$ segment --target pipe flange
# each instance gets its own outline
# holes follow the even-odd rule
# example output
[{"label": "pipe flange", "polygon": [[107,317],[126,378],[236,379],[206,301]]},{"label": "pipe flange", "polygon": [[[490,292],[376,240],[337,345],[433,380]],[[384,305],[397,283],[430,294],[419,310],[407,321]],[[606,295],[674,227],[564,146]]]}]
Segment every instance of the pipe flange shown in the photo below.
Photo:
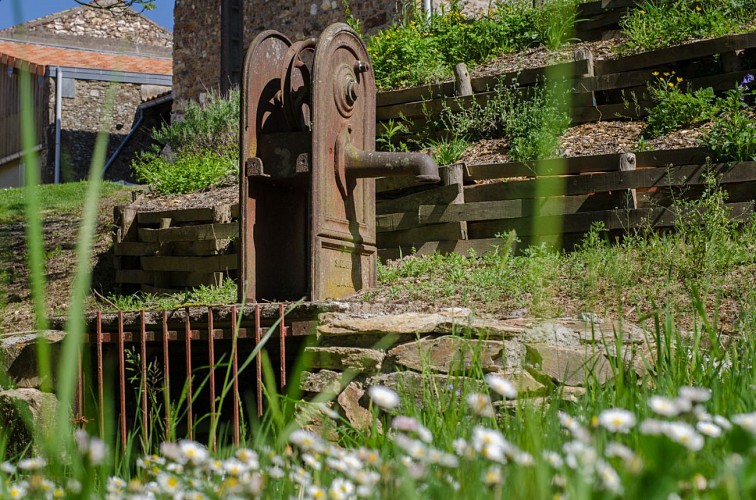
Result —
[{"label": "pipe flange", "polygon": [[355,104],[360,96],[360,78],[354,71],[353,67],[346,64],[342,64],[337,68],[333,82],[334,101],[339,112],[344,118],[350,118],[354,110]]}]

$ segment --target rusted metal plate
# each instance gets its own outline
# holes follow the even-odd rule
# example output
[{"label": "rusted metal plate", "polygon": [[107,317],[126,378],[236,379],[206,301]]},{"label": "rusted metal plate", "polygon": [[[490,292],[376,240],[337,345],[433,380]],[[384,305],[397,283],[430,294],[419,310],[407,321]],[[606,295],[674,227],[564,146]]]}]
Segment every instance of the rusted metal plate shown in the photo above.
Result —
[{"label": "rusted metal plate", "polygon": [[313,221],[312,236],[313,258],[313,300],[344,297],[364,288],[375,286],[376,243],[375,238],[375,191],[373,179],[357,179],[339,175],[335,158],[335,146],[340,135],[348,134],[350,143],[363,150],[372,151],[375,147],[375,85],[373,73],[361,69],[369,69],[369,59],[365,46],[357,35],[346,24],[333,24],[321,36],[315,53],[313,95]]}]

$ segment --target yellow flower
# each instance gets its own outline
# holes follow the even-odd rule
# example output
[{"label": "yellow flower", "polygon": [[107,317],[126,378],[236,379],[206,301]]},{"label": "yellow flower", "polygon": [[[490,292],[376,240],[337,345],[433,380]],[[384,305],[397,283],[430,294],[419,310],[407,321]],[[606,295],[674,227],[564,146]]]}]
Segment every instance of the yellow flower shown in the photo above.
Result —
[{"label": "yellow flower", "polygon": [[653,72],[652,73],[653,76],[658,76],[659,74],[659,72],[657,71],[655,71]]},{"label": "yellow flower", "polygon": [[638,12],[642,15],[645,15],[646,13],[646,11],[645,10],[641,10]]},{"label": "yellow flower", "polygon": [[671,82],[669,82],[668,85],[668,87],[672,88],[673,86],[674,88],[674,84]]},{"label": "yellow flower", "polygon": [[700,6],[697,5],[695,8],[696,11],[699,12],[702,10]]},{"label": "yellow flower", "polygon": [[681,83],[683,80],[683,78],[681,77],[677,77],[677,83]]},{"label": "yellow flower", "polygon": [[665,72],[664,71],[663,76],[666,77],[670,76],[670,73],[669,72]]}]

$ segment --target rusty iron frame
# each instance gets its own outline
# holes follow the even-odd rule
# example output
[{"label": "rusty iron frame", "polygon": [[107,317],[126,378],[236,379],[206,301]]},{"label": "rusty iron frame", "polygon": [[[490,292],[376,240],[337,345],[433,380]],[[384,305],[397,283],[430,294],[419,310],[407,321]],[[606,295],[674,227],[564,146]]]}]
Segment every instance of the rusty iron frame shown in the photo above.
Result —
[{"label": "rusty iron frame", "polygon": [[[159,323],[148,327],[145,310],[138,311],[138,327],[133,331],[127,331],[124,324],[124,312],[118,312],[116,332],[106,332],[103,326],[103,313],[98,311],[95,317],[94,331],[86,337],[86,342],[94,347],[94,368],[96,374],[92,381],[96,388],[97,426],[100,436],[105,435],[105,403],[108,396],[105,385],[105,345],[114,345],[116,349],[118,429],[122,446],[127,446],[129,418],[127,404],[126,345],[138,348],[140,354],[138,412],[142,423],[141,434],[144,443],[149,443],[151,436],[150,422],[155,409],[151,407],[148,395],[148,346],[162,351],[164,404],[163,415],[167,440],[176,439],[171,411],[171,343],[184,342],[185,373],[187,387],[185,421],[187,429],[186,438],[194,439],[195,416],[192,408],[195,402],[192,347],[202,340],[202,331],[193,328],[189,308],[184,308],[183,329],[169,326],[170,312],[162,311]],[[253,341],[253,348],[261,343],[263,335],[260,304],[254,304],[251,328],[245,329],[243,339],[240,334],[243,313],[236,304],[230,307],[230,326],[226,329],[217,327],[215,307],[207,307],[204,317],[206,322],[209,376],[209,400],[211,429],[215,429],[220,417],[216,389],[217,350],[216,339],[231,340],[230,362],[233,406],[231,419],[234,444],[239,446],[241,439],[241,397],[239,383],[239,341]],[[286,341],[291,329],[286,323],[286,306],[282,303],[278,305],[277,331],[279,338],[280,385],[284,387],[287,381]],[[81,425],[89,421],[85,412],[86,371],[80,354],[78,365],[78,381],[74,420]],[[263,415],[264,407],[263,403],[262,348],[255,356],[255,374],[258,418]],[[209,445],[214,451],[217,447],[216,434],[212,431]]]}]

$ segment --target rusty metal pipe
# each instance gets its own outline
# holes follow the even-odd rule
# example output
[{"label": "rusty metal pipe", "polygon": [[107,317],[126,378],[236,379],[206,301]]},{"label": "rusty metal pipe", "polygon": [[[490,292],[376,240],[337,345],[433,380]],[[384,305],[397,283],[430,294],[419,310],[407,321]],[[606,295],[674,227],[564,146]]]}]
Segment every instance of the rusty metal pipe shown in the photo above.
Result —
[{"label": "rusty metal pipe", "polygon": [[423,183],[435,183],[440,182],[438,167],[429,155],[421,153],[387,152],[362,151],[349,142],[344,146],[344,154],[346,174],[354,178],[371,178],[389,176],[414,175],[417,181]]}]

